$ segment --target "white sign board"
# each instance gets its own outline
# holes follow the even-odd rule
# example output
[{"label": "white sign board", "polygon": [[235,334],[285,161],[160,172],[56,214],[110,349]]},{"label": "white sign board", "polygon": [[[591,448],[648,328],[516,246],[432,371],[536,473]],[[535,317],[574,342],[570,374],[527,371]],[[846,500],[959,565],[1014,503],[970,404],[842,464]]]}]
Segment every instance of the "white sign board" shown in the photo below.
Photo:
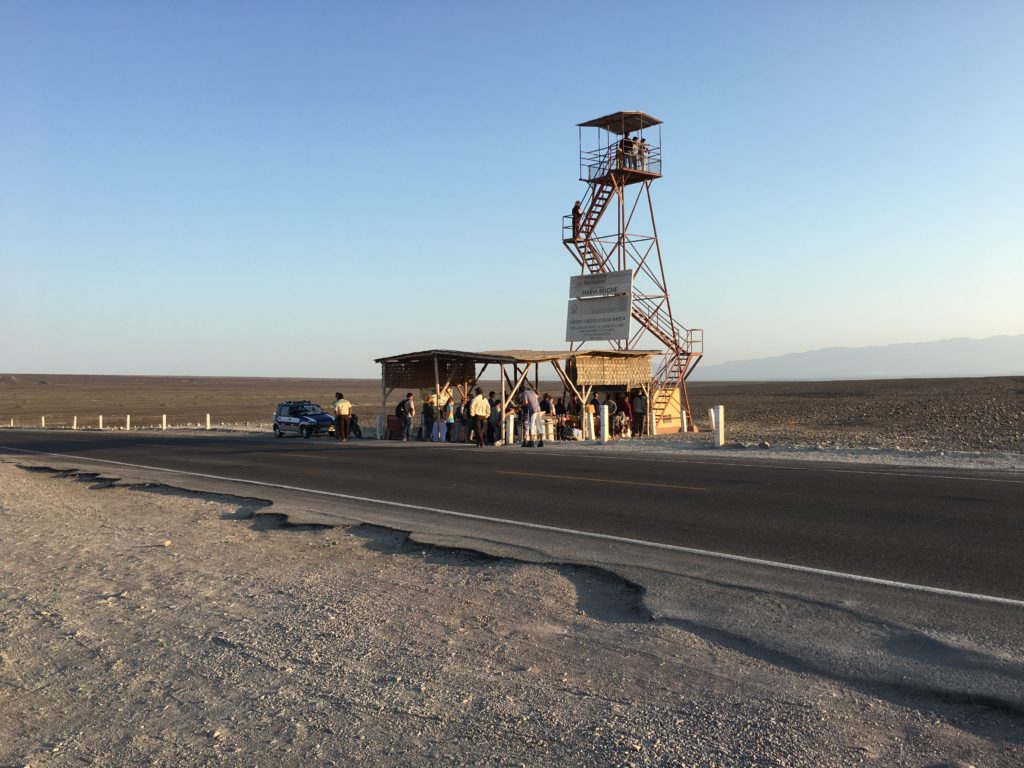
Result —
[{"label": "white sign board", "polygon": [[627,294],[583,300],[569,299],[567,313],[566,342],[628,339],[630,334],[631,305],[632,299],[631,294]]},{"label": "white sign board", "polygon": [[575,299],[607,296],[616,294],[631,293],[633,270],[622,270],[596,274],[571,276],[570,281],[570,298]]}]

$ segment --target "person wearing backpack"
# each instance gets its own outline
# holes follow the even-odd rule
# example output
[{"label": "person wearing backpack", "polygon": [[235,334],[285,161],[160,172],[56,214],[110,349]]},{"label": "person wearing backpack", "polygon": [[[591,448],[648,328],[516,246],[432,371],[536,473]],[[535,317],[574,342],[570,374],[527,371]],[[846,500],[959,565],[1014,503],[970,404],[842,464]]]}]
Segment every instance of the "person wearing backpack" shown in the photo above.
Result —
[{"label": "person wearing backpack", "polygon": [[416,411],[413,392],[408,392],[406,398],[396,409],[396,415],[399,415],[399,407],[401,410],[401,416],[403,420],[402,437],[402,441],[409,441],[412,437],[412,426]]}]

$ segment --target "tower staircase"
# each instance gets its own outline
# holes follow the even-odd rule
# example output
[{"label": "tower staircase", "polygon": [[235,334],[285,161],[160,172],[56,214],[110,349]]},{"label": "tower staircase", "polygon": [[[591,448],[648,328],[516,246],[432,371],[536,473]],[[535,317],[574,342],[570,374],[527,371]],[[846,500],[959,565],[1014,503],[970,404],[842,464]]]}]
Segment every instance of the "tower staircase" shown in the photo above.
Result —
[{"label": "tower staircase", "polygon": [[[639,294],[634,287],[632,306],[632,315],[640,327],[628,343],[614,342],[619,348],[632,346],[646,330],[664,346],[665,353],[652,378],[650,406],[655,422],[655,434],[665,421],[677,392],[681,395],[680,410],[685,412],[688,424],[692,424],[692,414],[684,382],[696,366],[702,356],[702,331],[687,329],[672,318],[666,295],[655,297]],[[563,244],[581,267],[584,274],[596,274],[612,271],[615,265],[608,266],[611,259],[595,236],[595,231],[618,189],[613,176],[609,175],[589,182],[587,192],[581,203],[580,227],[575,233],[570,225],[563,233]]]}]

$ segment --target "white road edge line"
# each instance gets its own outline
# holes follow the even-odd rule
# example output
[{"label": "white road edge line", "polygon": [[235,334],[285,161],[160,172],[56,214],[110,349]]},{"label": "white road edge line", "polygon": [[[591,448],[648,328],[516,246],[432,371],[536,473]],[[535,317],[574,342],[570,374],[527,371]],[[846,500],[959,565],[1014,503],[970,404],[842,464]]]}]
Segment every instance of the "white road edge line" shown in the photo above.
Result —
[{"label": "white road edge line", "polygon": [[0,446],[4,450],[90,462],[96,462],[139,469],[280,489],[375,504],[460,518],[583,537],[612,542],[634,545],[815,575],[936,595],[1024,608],[1024,600],[1000,597],[903,582],[738,555],[599,533],[506,519],[393,501],[247,479],[238,478],[65,454],[43,452],[4,446]]}]

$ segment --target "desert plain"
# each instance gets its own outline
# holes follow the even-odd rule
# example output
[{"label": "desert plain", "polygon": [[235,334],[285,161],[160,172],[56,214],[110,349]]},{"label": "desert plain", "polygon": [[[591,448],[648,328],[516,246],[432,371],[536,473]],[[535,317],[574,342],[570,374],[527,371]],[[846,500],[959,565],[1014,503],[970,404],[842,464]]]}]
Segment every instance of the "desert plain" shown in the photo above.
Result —
[{"label": "desert plain", "polygon": [[[724,404],[728,439],[754,445],[761,442],[846,448],[876,447],[923,451],[987,451],[1024,452],[1024,377],[873,380],[801,382],[693,382],[688,389],[697,426],[708,429],[707,408]],[[45,415],[47,427],[69,427],[77,415],[79,428],[96,427],[98,415],[104,414],[106,427],[122,426],[130,413],[134,427],[154,428],[166,413],[171,426],[200,425],[210,413],[212,423],[268,429],[276,403],[287,399],[308,399],[328,407],[336,391],[342,391],[355,405],[356,413],[372,419],[383,410],[379,379],[331,379],[0,374],[0,426],[35,427]],[[560,397],[562,385],[541,381],[541,390]],[[404,393],[394,392],[384,406],[387,413]],[[496,382],[484,381],[484,389],[497,388]]]}]

